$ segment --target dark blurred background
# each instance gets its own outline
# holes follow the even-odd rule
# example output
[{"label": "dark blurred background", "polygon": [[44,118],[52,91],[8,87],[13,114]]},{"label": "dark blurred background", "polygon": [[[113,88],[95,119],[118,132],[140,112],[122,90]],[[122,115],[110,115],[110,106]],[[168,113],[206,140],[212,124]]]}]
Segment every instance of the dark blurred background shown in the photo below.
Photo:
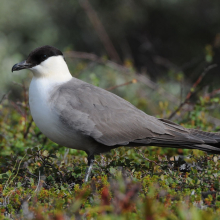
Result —
[{"label": "dark blurred background", "polygon": [[[19,76],[26,77],[27,75],[19,73],[11,73],[12,65],[24,59],[32,49],[46,44],[55,46],[64,52],[73,51],[78,51],[92,53],[100,57],[114,61],[123,66],[127,66],[144,75],[178,97],[181,89],[176,85],[181,84],[186,94],[191,85],[195,82],[205,68],[213,63],[220,64],[220,0],[193,0],[189,1],[181,0],[98,0],[69,0],[63,1],[53,0],[24,0],[10,1],[2,0],[0,4],[0,48],[1,94],[6,91],[12,86],[11,82],[18,80]],[[206,87],[211,91],[220,85],[219,66],[210,70],[201,83],[201,86]],[[66,59],[73,72],[75,71],[74,61]],[[96,74],[96,68],[91,70]],[[109,84],[108,86],[114,86],[114,84]]]}]

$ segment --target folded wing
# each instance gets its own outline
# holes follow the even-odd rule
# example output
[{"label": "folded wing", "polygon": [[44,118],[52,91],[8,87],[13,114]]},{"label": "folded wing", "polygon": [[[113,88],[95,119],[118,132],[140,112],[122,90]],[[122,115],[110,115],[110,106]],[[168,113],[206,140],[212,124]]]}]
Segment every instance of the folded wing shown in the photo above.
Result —
[{"label": "folded wing", "polygon": [[220,133],[209,133],[191,129],[187,129],[170,121],[163,119],[158,119],[148,115],[135,107],[130,103],[116,95],[100,88],[89,84],[74,78],[72,80],[63,85],[58,87],[52,93],[50,102],[51,101],[55,107],[61,121],[73,129],[96,140],[98,142],[107,146],[136,145],[142,146],[149,145],[198,149],[214,152],[220,152],[219,146],[220,138]]}]

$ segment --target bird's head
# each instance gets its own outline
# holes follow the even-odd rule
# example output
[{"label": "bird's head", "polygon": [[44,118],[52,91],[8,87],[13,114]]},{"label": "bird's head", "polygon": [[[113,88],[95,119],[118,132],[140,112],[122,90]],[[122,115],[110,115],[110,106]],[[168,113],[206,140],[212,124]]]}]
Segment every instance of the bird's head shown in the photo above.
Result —
[{"label": "bird's head", "polygon": [[24,69],[29,69],[33,72],[34,76],[38,78],[41,77],[61,77],[70,74],[66,63],[64,59],[63,54],[61,51],[54,47],[46,45],[35,49],[28,55],[27,59],[19,63],[15,64],[12,68],[12,72],[14,71],[18,71]]}]

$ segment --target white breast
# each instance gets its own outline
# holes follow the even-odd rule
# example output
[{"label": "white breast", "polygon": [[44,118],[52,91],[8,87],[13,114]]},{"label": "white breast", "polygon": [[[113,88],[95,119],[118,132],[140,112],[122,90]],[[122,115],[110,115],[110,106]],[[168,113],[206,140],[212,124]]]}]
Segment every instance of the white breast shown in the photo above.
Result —
[{"label": "white breast", "polygon": [[41,131],[45,135],[52,140],[55,138],[52,138],[58,135],[59,137],[59,132],[57,129],[57,125],[55,124],[55,120],[54,116],[51,111],[50,105],[48,105],[48,100],[49,96],[52,86],[50,82],[44,78],[36,78],[34,77],[31,82],[29,90],[29,101],[31,113],[33,119],[38,127]]},{"label": "white breast", "polygon": [[62,128],[62,124],[56,114],[52,111],[53,109],[49,101],[51,90],[58,85],[57,81],[56,83],[52,81],[45,78],[36,78],[34,77],[31,82],[29,89],[29,101],[31,113],[34,121],[42,133],[54,142],[67,147],[81,150],[85,150],[89,147],[91,151],[94,146],[92,146],[88,139],[73,130],[70,132]]}]

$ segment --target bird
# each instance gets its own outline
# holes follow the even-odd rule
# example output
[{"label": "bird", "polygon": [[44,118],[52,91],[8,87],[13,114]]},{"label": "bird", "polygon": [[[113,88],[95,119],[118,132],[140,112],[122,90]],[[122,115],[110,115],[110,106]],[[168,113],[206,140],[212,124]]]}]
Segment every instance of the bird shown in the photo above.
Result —
[{"label": "bird", "polygon": [[194,129],[188,129],[169,120],[165,119],[160,119],[149,115],[137,108],[129,102],[118,96],[106,90],[83,81],[72,76],[69,70],[63,54],[60,50],[52,46],[46,45],[35,49],[28,55],[26,60],[16,64],[12,68],[12,72],[24,69],[28,69],[34,74],[29,87],[29,101],[30,111],[34,121],[42,133],[52,141],[68,148],[76,149],[85,151],[88,156],[88,166],[86,172],[84,181],[87,182],[91,174],[92,168],[94,161],[94,156],[122,146],[153,146],[179,148],[196,149],[212,153],[220,153],[220,133],[212,132],[206,132]]}]

